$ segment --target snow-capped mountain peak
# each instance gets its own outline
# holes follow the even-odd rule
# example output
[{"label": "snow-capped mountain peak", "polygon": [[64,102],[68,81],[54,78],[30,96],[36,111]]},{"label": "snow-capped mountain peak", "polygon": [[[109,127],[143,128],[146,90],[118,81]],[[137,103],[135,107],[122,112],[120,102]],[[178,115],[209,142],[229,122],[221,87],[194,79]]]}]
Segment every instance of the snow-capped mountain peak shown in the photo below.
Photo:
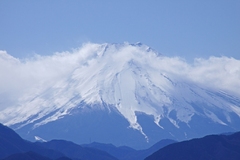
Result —
[{"label": "snow-capped mountain peak", "polygon": [[[143,114],[152,117],[152,121],[159,130],[168,130],[166,125],[166,118],[176,129],[180,129],[185,125],[191,128],[191,123],[194,117],[201,117],[219,125],[228,126],[236,119],[231,116],[240,117],[239,99],[235,96],[228,94],[217,88],[209,88],[201,83],[197,83],[190,77],[181,73],[181,70],[175,71],[174,66],[179,67],[170,61],[166,64],[166,58],[149,47],[140,43],[132,44],[125,43],[123,44],[87,44],[82,48],[75,51],[75,55],[68,53],[64,53],[60,55],[68,55],[67,58],[71,60],[68,69],[61,69],[61,76],[56,76],[55,81],[47,83],[39,83],[20,96],[17,103],[8,107],[0,112],[0,121],[19,130],[26,125],[33,124],[33,129],[61,119],[67,116],[75,114],[76,108],[82,112],[101,110],[105,110],[110,113],[115,111],[127,120],[130,128],[139,131],[149,142],[149,135],[145,132],[146,130],[139,121],[138,114]],[[172,136],[177,136],[168,131]],[[184,69],[189,67],[183,65]],[[64,61],[63,58],[58,61]],[[173,67],[166,67],[170,65]]]}]

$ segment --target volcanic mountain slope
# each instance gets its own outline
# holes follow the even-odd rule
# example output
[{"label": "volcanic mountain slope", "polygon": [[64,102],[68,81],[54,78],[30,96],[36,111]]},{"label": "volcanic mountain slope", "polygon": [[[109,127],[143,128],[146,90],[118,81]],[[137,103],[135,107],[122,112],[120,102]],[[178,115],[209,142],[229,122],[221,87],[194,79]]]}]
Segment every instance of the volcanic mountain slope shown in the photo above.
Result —
[{"label": "volcanic mountain slope", "polygon": [[[64,139],[73,141],[77,143],[89,143],[93,141],[105,143],[112,143],[117,146],[126,145],[138,149],[149,147],[158,141],[167,138],[181,140],[202,136],[208,134],[239,130],[240,116],[240,100],[237,95],[210,85],[197,82],[194,78],[184,73],[178,68],[178,64],[171,64],[171,60],[154,51],[149,47],[140,43],[134,44],[89,44],[76,51],[72,60],[72,66],[61,76],[57,77],[54,82],[40,84],[36,87],[25,92],[18,100],[18,101],[0,112],[0,121],[16,130],[23,137],[33,141],[35,136],[39,136],[46,140],[55,139]],[[73,54],[69,54],[70,59]]]}]

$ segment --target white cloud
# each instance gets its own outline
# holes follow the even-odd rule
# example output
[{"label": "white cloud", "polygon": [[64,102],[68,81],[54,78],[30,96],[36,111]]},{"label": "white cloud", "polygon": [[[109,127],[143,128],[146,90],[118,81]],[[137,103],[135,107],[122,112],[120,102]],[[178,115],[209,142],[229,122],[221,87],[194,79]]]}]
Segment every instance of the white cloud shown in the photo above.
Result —
[{"label": "white cloud", "polygon": [[[0,110],[17,103],[18,99],[27,92],[40,92],[39,87],[41,91],[53,85],[57,82],[67,78],[78,68],[83,69],[83,66],[89,63],[97,56],[101,56],[99,50],[103,50],[106,44],[95,44],[89,43],[82,46],[83,47],[68,52],[56,53],[50,56],[45,56],[37,55],[29,59],[18,59],[11,56],[5,51],[0,51],[0,106]],[[157,58],[153,58],[150,56],[146,59],[150,60],[145,63],[152,63],[152,66],[156,66],[159,71],[168,73],[183,79],[193,81],[205,86],[219,89],[231,92],[240,97],[240,60],[227,57],[211,57],[208,59],[196,59],[194,64],[189,64],[183,59],[176,57],[172,57],[172,58],[164,56]],[[132,52],[136,51],[133,48],[125,46],[125,49],[119,50],[119,54],[109,57],[114,61],[122,61],[131,58],[126,51]],[[142,51],[143,56],[146,51]],[[121,57],[120,53],[125,55]]]},{"label": "white cloud", "polygon": [[10,98],[12,100],[19,98],[19,97],[29,90],[31,90],[40,86],[46,88],[52,85],[57,81],[61,80],[61,78],[67,77],[74,69],[77,65],[83,63],[86,59],[91,57],[93,55],[100,45],[94,44],[86,44],[80,49],[76,49],[71,52],[56,53],[50,56],[43,56],[37,55],[29,59],[19,59],[15,58],[10,55],[5,51],[0,51],[0,95],[5,97],[5,99],[1,98],[0,100],[0,104],[8,101],[6,100]]},{"label": "white cloud", "polygon": [[209,87],[213,87],[217,88],[236,93],[236,94],[240,95],[240,89],[239,91],[240,85],[240,60],[234,59],[235,58],[223,57],[211,57],[208,59],[196,59],[194,64],[191,68],[188,75],[192,80],[196,81],[208,86]]}]

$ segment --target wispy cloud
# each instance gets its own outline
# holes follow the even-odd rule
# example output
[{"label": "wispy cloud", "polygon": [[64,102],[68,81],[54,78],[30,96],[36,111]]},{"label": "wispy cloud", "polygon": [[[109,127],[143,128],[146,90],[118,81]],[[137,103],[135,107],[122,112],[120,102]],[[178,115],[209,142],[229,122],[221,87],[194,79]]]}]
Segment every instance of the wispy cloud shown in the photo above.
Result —
[{"label": "wispy cloud", "polygon": [[[0,51],[0,110],[17,103],[18,99],[26,93],[31,91],[36,93],[40,92],[38,89],[48,88],[52,86],[57,82],[67,78],[71,76],[75,69],[79,68],[84,69],[83,65],[90,65],[85,63],[87,62],[91,63],[91,59],[96,58],[96,54],[99,53],[99,50],[103,50],[103,44],[96,44],[88,43],[77,49],[66,52],[58,53],[48,56],[37,55],[31,58],[25,59],[18,59],[8,54],[7,51]],[[192,64],[187,63],[184,59],[177,57],[169,57],[163,56],[159,58],[150,58],[149,64],[150,63],[160,71],[175,75],[182,79],[184,79],[198,83],[207,87],[215,88],[233,93],[234,94],[240,97],[240,60],[228,57],[211,57],[207,59],[195,59],[194,63]],[[134,49],[129,48],[124,50],[122,47],[120,50],[119,48],[119,53],[111,57],[113,61],[122,61],[127,59],[128,55],[127,51],[134,52]],[[145,50],[140,51],[144,54]]]},{"label": "wispy cloud", "polygon": [[240,60],[234,59],[235,58],[223,57],[211,57],[208,59],[195,59],[194,65],[191,67],[188,75],[191,79],[195,81],[203,84],[209,87],[213,87],[221,89],[235,93],[239,95],[240,95],[240,90],[237,88],[240,88]]}]

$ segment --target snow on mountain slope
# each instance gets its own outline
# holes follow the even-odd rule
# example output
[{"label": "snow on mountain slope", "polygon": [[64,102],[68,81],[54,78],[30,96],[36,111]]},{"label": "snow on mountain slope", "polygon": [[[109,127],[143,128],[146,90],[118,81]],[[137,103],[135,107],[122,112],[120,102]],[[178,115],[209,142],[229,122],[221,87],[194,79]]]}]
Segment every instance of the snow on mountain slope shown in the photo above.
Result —
[{"label": "snow on mountain slope", "polygon": [[[87,104],[91,111],[97,109],[103,110],[107,109],[111,113],[115,109],[129,122],[129,126],[134,129],[139,131],[145,138],[147,142],[149,138],[144,129],[138,121],[137,113],[143,113],[147,115],[153,116],[154,123],[160,128],[164,130],[166,128],[162,124],[162,119],[167,118],[176,128],[180,128],[179,123],[184,123],[191,127],[189,123],[194,115],[201,116],[221,125],[227,126],[231,126],[232,114],[235,114],[240,120],[240,100],[235,92],[229,92],[223,88],[205,84],[188,74],[192,72],[191,66],[187,65],[182,61],[175,61],[156,52],[147,46],[140,43],[134,44],[123,43],[125,44],[88,44],[77,51],[75,56],[69,53],[63,53],[68,55],[58,61],[62,62],[67,57],[66,69],[63,67],[57,70],[61,76],[54,72],[54,81],[41,81],[18,97],[18,101],[0,112],[0,122],[9,126],[13,126],[17,129],[29,124],[34,124],[35,128],[62,118],[67,115],[73,114],[73,110],[81,104]],[[84,110],[85,105],[81,106]]]}]

